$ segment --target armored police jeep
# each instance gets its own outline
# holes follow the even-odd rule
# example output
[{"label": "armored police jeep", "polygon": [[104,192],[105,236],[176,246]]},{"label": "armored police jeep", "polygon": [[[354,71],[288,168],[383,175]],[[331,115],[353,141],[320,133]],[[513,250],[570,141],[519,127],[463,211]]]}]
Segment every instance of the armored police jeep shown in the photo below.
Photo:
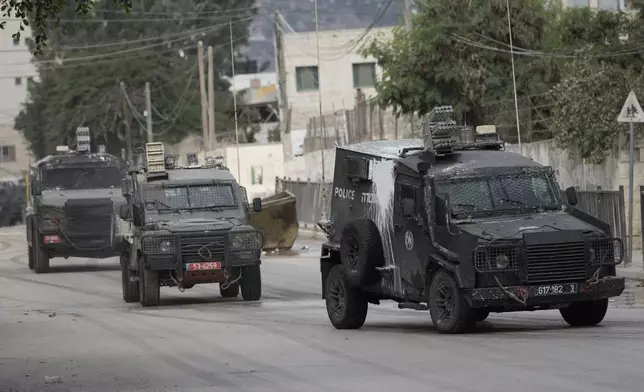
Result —
[{"label": "armored police jeep", "polygon": [[329,236],[321,252],[322,293],[331,323],[338,329],[359,329],[365,321],[368,303],[377,304],[384,299],[397,301],[399,308],[428,310],[435,326],[440,333],[461,333],[469,330],[491,313],[558,308],[566,322],[574,326],[587,326],[601,323],[607,311],[608,298],[621,295],[624,289],[624,279],[616,276],[615,266],[622,261],[623,245],[620,239],[612,237],[609,225],[575,208],[577,197],[574,188],[567,188],[564,198],[552,170],[518,154],[505,151],[504,144],[495,132],[475,133],[471,128],[455,126],[455,121],[443,118],[451,113],[451,107],[438,107],[425,118],[426,140],[375,141],[337,148],[329,218],[317,223]]},{"label": "armored police jeep", "polygon": [[29,268],[40,274],[49,271],[50,259],[54,257],[64,257],[109,258],[120,254],[120,245],[118,230],[118,211],[125,202],[120,190],[122,179],[126,174],[126,163],[119,158],[105,152],[91,153],[89,142],[89,131],[85,128],[80,128],[77,137],[77,151],[72,151],[66,146],[58,146],[56,155],[47,156],[31,166],[29,176],[29,201],[25,215],[29,262]]},{"label": "armored police jeep", "polygon": [[[219,162],[208,162],[204,165],[199,165],[195,154],[189,154],[188,165],[183,167],[177,165],[177,156],[165,155],[162,143],[147,143],[146,148],[147,168],[133,169],[123,185],[123,193],[128,199],[128,205],[123,207],[120,213],[121,218],[129,222],[132,230],[125,236],[130,247],[121,254],[123,298],[128,303],[139,301],[142,306],[157,306],[160,301],[160,286],[178,287],[181,292],[200,283],[219,283],[221,296],[229,298],[237,297],[240,290],[244,301],[257,301],[261,296],[260,259],[263,239],[262,234],[249,225],[249,209],[245,189],[239,185],[230,172]],[[253,210],[261,211],[261,199],[257,198],[253,200]]]}]

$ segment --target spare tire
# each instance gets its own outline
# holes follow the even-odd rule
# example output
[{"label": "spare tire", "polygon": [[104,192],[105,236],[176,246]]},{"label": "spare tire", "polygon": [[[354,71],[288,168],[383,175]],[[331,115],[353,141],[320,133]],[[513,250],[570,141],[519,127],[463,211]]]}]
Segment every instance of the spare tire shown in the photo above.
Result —
[{"label": "spare tire", "polygon": [[348,283],[352,286],[365,286],[377,283],[380,279],[380,274],[375,268],[384,266],[385,264],[382,242],[378,228],[372,220],[364,218],[360,218],[349,222],[345,226],[342,232],[340,254],[342,263],[345,267],[346,275]]}]

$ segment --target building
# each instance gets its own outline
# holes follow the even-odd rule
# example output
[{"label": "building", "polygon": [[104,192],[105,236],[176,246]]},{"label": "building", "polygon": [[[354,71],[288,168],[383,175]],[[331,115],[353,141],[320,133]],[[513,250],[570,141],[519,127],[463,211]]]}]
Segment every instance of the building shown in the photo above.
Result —
[{"label": "building", "polygon": [[0,30],[0,92],[0,138],[0,176],[11,175],[20,175],[22,170],[26,170],[29,164],[30,154],[27,143],[19,132],[14,129],[14,119],[21,109],[27,97],[27,83],[38,75],[35,68],[31,61],[31,54],[25,40],[30,36],[28,29],[23,31],[19,40],[14,40],[12,34],[19,30],[19,22],[11,20],[7,22],[4,28]]},{"label": "building", "polygon": [[570,7],[589,7],[595,9],[610,10],[619,11],[628,10],[629,0],[562,0],[562,5]]},{"label": "building", "polygon": [[290,129],[295,130],[306,129],[310,118],[319,115],[319,100],[321,95],[323,113],[353,108],[356,90],[360,88],[367,97],[375,95],[375,82],[381,71],[376,62],[375,58],[362,56],[359,52],[364,44],[381,35],[384,39],[391,34],[392,28],[373,28],[364,36],[365,29],[331,30],[319,32],[320,60],[318,70],[317,39],[316,32],[284,33],[277,31],[277,61],[281,111],[291,109]]}]

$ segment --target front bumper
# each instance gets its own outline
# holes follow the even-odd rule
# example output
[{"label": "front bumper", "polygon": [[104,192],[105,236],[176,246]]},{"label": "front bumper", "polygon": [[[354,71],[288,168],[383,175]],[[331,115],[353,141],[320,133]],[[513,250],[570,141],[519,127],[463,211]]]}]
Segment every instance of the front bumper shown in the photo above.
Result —
[{"label": "front bumper", "polygon": [[[187,262],[185,264],[180,256],[174,255],[144,255],[144,268],[148,270],[185,270]],[[225,258],[222,260],[212,260],[214,261],[222,261],[222,269],[259,265],[261,264],[260,258],[246,259]]]},{"label": "front bumper", "polygon": [[[564,304],[568,303],[601,299],[620,296],[625,288],[625,278],[612,276],[608,276],[599,279],[598,283],[576,282],[578,285],[578,292],[574,294],[560,294],[541,296],[531,296],[530,294],[538,287],[543,285],[533,285],[509,286],[504,289],[500,287],[471,289],[465,289],[465,296],[470,305],[474,308],[500,308],[535,307]],[[509,292],[526,303],[523,305],[507,293]]]},{"label": "front bumper", "polygon": [[38,234],[38,242],[43,250],[44,250],[52,257],[79,257],[102,258],[107,258],[115,256],[119,253],[120,249],[116,244],[112,245],[104,239],[100,239],[94,242],[76,243],[70,243],[66,237],[61,233],[53,231]]}]

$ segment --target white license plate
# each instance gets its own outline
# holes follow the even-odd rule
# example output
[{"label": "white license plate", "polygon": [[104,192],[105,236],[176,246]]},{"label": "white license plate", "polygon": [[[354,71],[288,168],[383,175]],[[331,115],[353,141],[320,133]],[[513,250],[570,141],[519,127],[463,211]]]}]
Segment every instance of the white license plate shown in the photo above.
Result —
[{"label": "white license plate", "polygon": [[576,294],[578,291],[578,287],[577,283],[567,283],[563,284],[559,284],[543,285],[537,286],[532,288],[532,296],[551,296],[571,294]]},{"label": "white license plate", "polygon": [[189,271],[210,270],[221,270],[222,267],[221,262],[217,261],[215,262],[211,262],[191,263],[187,263],[186,266],[186,270]]}]

